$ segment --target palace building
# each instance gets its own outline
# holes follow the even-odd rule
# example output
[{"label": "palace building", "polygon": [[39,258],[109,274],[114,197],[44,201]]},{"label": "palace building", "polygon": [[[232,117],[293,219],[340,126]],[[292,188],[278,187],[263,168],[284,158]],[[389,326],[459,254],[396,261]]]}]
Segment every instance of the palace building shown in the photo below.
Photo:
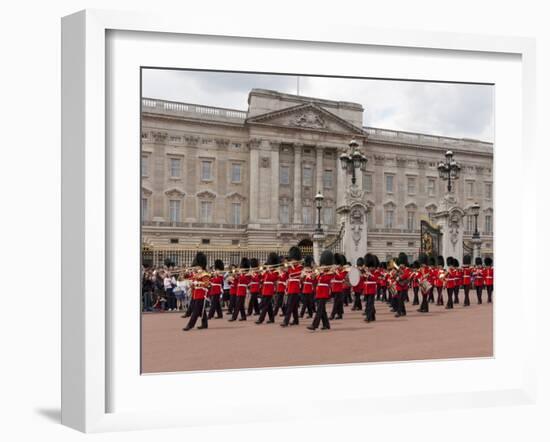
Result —
[{"label": "palace building", "polygon": [[324,195],[321,222],[329,243],[341,233],[337,208],[343,204],[344,190],[351,182],[340,164],[339,155],[347,148],[350,140],[355,139],[368,159],[366,171],[358,174],[357,181],[363,189],[368,210],[368,250],[384,259],[403,251],[415,259],[420,248],[420,219],[430,219],[446,190],[446,183],[439,178],[437,166],[449,149],[462,167],[459,179],[453,182],[453,192],[466,213],[464,238],[467,243],[474,232],[474,219],[468,208],[476,202],[481,206],[478,223],[482,241],[481,255],[492,255],[493,197],[493,144],[471,139],[462,139],[363,126],[363,104],[286,94],[264,89],[251,89],[246,110],[227,109],[146,98],[142,98],[142,234],[145,243],[153,246],[204,247],[270,247],[287,248],[294,244],[309,244],[318,220],[314,197],[319,190]]}]

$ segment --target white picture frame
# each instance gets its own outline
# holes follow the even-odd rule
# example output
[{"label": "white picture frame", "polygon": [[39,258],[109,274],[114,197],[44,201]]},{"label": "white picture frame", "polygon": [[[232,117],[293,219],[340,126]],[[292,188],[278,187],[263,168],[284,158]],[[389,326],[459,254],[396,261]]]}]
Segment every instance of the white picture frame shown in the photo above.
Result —
[{"label": "white picture frame", "polygon": [[[134,408],[113,406],[109,398],[115,386],[112,374],[119,368],[107,330],[116,319],[112,316],[109,289],[117,257],[111,243],[116,240],[116,222],[113,218],[112,171],[119,164],[108,149],[109,143],[116,143],[116,136],[107,132],[106,123],[112,116],[107,106],[110,82],[116,75],[106,77],[108,57],[117,53],[108,51],[107,33],[159,33],[166,36],[212,36],[272,42],[273,45],[316,44],[346,49],[368,46],[382,52],[394,47],[406,51],[427,50],[435,57],[448,53],[470,54],[482,64],[485,55],[499,54],[520,59],[521,90],[508,91],[520,109],[497,110],[495,147],[499,149],[513,141],[520,146],[521,172],[526,179],[530,165],[534,164],[535,48],[533,39],[524,38],[404,31],[397,33],[387,30],[339,26],[327,27],[295,27],[281,23],[257,22],[220,24],[199,18],[184,24],[176,17],[139,13],[87,10],[62,18],[62,381],[62,423],[84,432],[197,425],[208,425],[213,419],[212,413],[205,415],[206,404],[199,404],[184,417],[179,413],[159,413],[136,404]],[[488,373],[493,367],[509,375],[506,380],[495,373],[494,382],[484,388],[463,386],[461,392],[433,389],[422,395],[413,392],[367,393],[364,387],[344,394],[330,393],[326,399],[312,397],[311,407],[304,411],[303,403],[280,405],[275,397],[272,408],[254,409],[253,402],[244,398],[227,403],[240,412],[231,422],[252,422],[265,419],[266,412],[274,420],[305,416],[337,400],[339,413],[359,413],[405,410],[414,404],[415,409],[427,409],[533,403],[536,391],[535,364],[536,323],[520,316],[514,326],[519,336],[504,342],[492,361],[483,362]],[[522,185],[513,193],[521,206],[521,216],[506,227],[495,215],[495,255],[497,278],[495,315],[496,341],[506,334],[501,318],[508,318],[510,306],[504,295],[506,288],[498,285],[499,265],[505,275],[508,267],[503,257],[517,252],[521,264],[521,274],[527,276],[536,245],[535,230],[520,229],[536,216],[537,192]],[[306,367],[279,371],[257,370],[192,374],[191,392],[224,376],[236,384],[244,381],[244,377],[259,379],[269,374],[294,382],[302,377]],[[324,375],[344,372],[352,376],[360,376],[363,370],[375,371],[384,364],[357,364],[318,368]],[[447,364],[445,370],[465,371],[478,366],[476,360],[429,362],[429,364]],[[507,199],[498,188],[507,185],[495,167],[496,213]],[[498,243],[506,229],[519,227],[519,244]],[[155,387],[162,376],[140,376],[144,391]],[[523,293],[535,293],[536,278],[524,278]],[[512,364],[505,346],[515,349],[520,339],[522,352]],[[520,114],[519,127],[504,127],[511,139],[499,138],[501,127],[509,125]],[[407,371],[420,373],[429,366],[422,363],[407,363]],[[527,309],[532,301],[521,295],[517,300],[517,310]],[[408,78],[422,78],[422,67],[411,65]],[[383,367],[398,376],[404,364]],[[505,165],[507,152],[505,148],[495,160]],[[463,77],[474,82],[477,76],[475,72]],[[220,409],[225,406],[225,396],[218,401]],[[370,401],[376,396],[376,406]],[[114,379],[122,379],[119,372]],[[139,376],[134,370],[131,377]]]}]

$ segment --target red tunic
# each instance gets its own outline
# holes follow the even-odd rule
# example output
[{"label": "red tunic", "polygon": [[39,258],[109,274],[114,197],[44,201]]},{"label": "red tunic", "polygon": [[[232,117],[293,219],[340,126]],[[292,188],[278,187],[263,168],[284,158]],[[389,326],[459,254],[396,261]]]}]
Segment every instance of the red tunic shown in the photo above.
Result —
[{"label": "red tunic", "polygon": [[211,281],[210,290],[209,288],[208,296],[212,296],[219,295],[222,293],[223,281],[223,277],[222,275],[218,275],[211,278],[210,283]]},{"label": "red tunic", "polygon": [[484,273],[483,269],[479,268],[475,268],[472,272],[472,276],[474,279],[474,286],[477,287],[482,287],[484,284]]},{"label": "red tunic", "polygon": [[263,276],[262,281],[262,296],[273,296],[275,289],[275,284],[277,283],[278,275],[275,271],[266,271]]},{"label": "red tunic", "polygon": [[337,269],[335,273],[334,272],[333,277],[331,281],[331,289],[333,293],[340,293],[343,291],[344,287],[344,282],[346,274],[346,271],[342,269]]},{"label": "red tunic", "polygon": [[304,294],[312,294],[314,290],[314,286],[316,278],[313,272],[308,272],[304,278],[302,292]]},{"label": "red tunic", "polygon": [[237,292],[238,277],[239,276],[234,274],[231,276],[233,279],[231,283],[229,293],[234,296]]},{"label": "red tunic", "polygon": [[241,274],[238,278],[237,292],[236,295],[242,297],[246,296],[248,287],[249,284],[251,279],[250,275],[246,274]]},{"label": "red tunic", "polygon": [[279,276],[278,275],[277,290],[276,288],[277,293],[284,293],[286,289],[286,282],[288,278],[288,274],[286,271],[282,271],[284,272],[281,272]]},{"label": "red tunic", "polygon": [[385,287],[387,286],[387,282],[386,279],[387,273],[382,269],[377,269],[375,272],[375,276],[376,274],[378,278],[377,285],[381,287]]},{"label": "red tunic", "polygon": [[485,285],[489,286],[493,286],[493,276],[494,274],[493,267],[486,267],[483,272],[484,280]]},{"label": "red tunic", "polygon": [[446,283],[446,288],[451,289],[455,288],[456,271],[454,268],[450,268],[447,272]]},{"label": "red tunic", "polygon": [[443,287],[443,280],[444,270],[435,268],[433,274],[433,285],[436,287]]},{"label": "red tunic", "polygon": [[411,276],[411,272],[409,268],[405,267],[404,267],[399,278],[401,282],[397,282],[396,287],[398,291],[404,291],[408,289],[409,285],[409,280]]},{"label": "red tunic", "polygon": [[463,286],[470,286],[471,282],[472,268],[468,266],[464,266],[462,270],[462,282]]},{"label": "red tunic", "polygon": [[292,295],[301,293],[301,275],[303,267],[300,265],[293,265],[288,268],[287,292],[287,294]]},{"label": "red tunic", "polygon": [[333,273],[327,273],[325,274],[320,274],[317,279],[317,282],[315,296],[316,299],[330,299],[330,288],[331,282],[336,275]]},{"label": "red tunic", "polygon": [[365,280],[363,288],[363,291],[364,295],[370,296],[371,295],[375,295],[377,290],[377,276],[374,274],[370,274],[365,276]]},{"label": "red tunic", "polygon": [[411,278],[411,285],[414,289],[415,288],[419,287],[419,280],[421,275],[420,271],[416,271],[412,273]]},{"label": "red tunic", "polygon": [[251,277],[249,285],[249,290],[251,294],[258,294],[260,291],[260,275],[256,272],[255,271]]},{"label": "red tunic", "polygon": [[204,300],[209,290],[207,282],[208,280],[207,275],[200,273],[198,273],[193,275],[192,279],[193,287],[192,295],[192,299],[197,300]]}]

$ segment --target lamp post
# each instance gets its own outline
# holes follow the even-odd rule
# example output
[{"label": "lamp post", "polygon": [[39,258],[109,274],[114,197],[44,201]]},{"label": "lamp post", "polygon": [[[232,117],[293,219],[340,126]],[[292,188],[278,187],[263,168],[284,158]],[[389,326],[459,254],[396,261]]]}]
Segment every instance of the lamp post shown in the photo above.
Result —
[{"label": "lamp post", "polygon": [[359,150],[359,146],[355,139],[352,139],[349,144],[349,151],[341,154],[339,158],[340,158],[342,169],[348,173],[352,173],[352,185],[356,185],[356,176],[355,169],[359,169],[364,172],[366,169],[367,162],[368,160],[366,156],[362,154]]},{"label": "lamp post", "polygon": [[438,169],[440,176],[440,178],[447,181],[447,190],[449,194],[452,189],[452,180],[458,179],[461,166],[453,159],[453,152],[450,150],[445,153],[445,162],[440,162],[438,165]]},{"label": "lamp post", "polygon": [[324,197],[319,190],[315,197],[315,201],[318,214],[317,215],[317,227],[315,232],[318,234],[323,234],[323,230],[321,226],[321,215],[322,203],[324,199]]},{"label": "lamp post", "polygon": [[472,237],[473,251],[473,255],[474,263],[476,258],[481,256],[481,243],[480,234],[478,230],[478,217],[480,209],[480,206],[476,201],[471,208],[472,213],[474,216],[474,232]]}]

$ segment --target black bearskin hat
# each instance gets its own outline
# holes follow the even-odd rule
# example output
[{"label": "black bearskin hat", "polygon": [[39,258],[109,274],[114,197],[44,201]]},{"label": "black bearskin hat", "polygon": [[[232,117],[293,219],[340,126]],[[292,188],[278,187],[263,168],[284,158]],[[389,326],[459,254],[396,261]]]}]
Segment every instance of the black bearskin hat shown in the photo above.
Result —
[{"label": "black bearskin hat", "polygon": [[482,263],[482,258],[480,257],[476,257],[475,261],[475,265],[478,266],[482,265],[483,261]]},{"label": "black bearskin hat", "polygon": [[446,261],[446,265],[449,266],[454,266],[454,258],[450,256],[448,257],[447,257]]},{"label": "black bearskin hat", "polygon": [[485,257],[484,261],[484,265],[487,266],[491,266],[493,262],[492,260],[493,259],[489,257]]},{"label": "black bearskin hat", "polygon": [[365,256],[365,265],[369,268],[374,267],[376,264],[376,262],[373,255],[371,253],[367,253]]},{"label": "black bearskin hat", "polygon": [[471,263],[471,256],[468,254],[463,256],[463,265],[470,265]]},{"label": "black bearskin hat", "polygon": [[293,246],[289,249],[288,256],[289,260],[295,261],[299,261],[302,260],[302,254],[301,249],[297,246]]},{"label": "black bearskin hat", "polygon": [[248,258],[245,257],[241,258],[240,267],[240,268],[245,269],[251,268],[250,267],[250,262]]},{"label": "black bearskin hat", "polygon": [[279,258],[279,256],[274,252],[270,252],[267,259],[267,265],[276,265],[280,263]]},{"label": "black bearskin hat", "polygon": [[426,253],[423,252],[419,254],[418,261],[419,265],[426,265],[428,262],[428,257]]},{"label": "black bearskin hat", "polygon": [[343,262],[342,258],[340,253],[334,253],[334,264],[339,265],[341,265],[341,262]]},{"label": "black bearskin hat", "polygon": [[454,266],[458,268],[459,266],[460,268],[460,263],[458,259],[455,258],[454,261]]},{"label": "black bearskin hat", "polygon": [[397,264],[407,266],[409,265],[407,256],[404,252],[400,252],[398,256]]},{"label": "black bearskin hat", "polygon": [[259,266],[259,262],[257,258],[251,258],[250,261],[250,267],[253,268],[258,268]]},{"label": "black bearskin hat", "polygon": [[430,256],[428,259],[428,265],[431,266],[435,266],[436,264],[436,260],[434,256]]},{"label": "black bearskin hat", "polygon": [[440,266],[444,266],[445,264],[445,262],[443,256],[439,255],[437,258],[437,265]]},{"label": "black bearskin hat", "polygon": [[356,266],[360,267],[365,265],[365,261],[362,257],[358,257],[360,258],[357,258],[356,262]]},{"label": "black bearskin hat", "polygon": [[193,267],[200,267],[204,270],[206,269],[207,265],[207,259],[206,255],[202,252],[197,252],[193,261],[192,266]]},{"label": "black bearskin hat", "polygon": [[222,260],[218,259],[216,259],[214,263],[214,266],[215,270],[224,270],[224,264]]},{"label": "black bearskin hat", "polygon": [[304,259],[304,265],[307,267],[312,267],[314,263],[313,257],[311,255],[307,255]]},{"label": "black bearskin hat", "polygon": [[378,267],[380,263],[379,259],[378,259],[377,255],[373,255],[374,263],[374,267]]},{"label": "black bearskin hat", "polygon": [[417,269],[420,268],[420,264],[418,260],[415,260],[412,265],[412,269],[413,268]]},{"label": "black bearskin hat", "polygon": [[335,263],[335,256],[330,250],[327,250],[323,251],[320,257],[320,265],[323,266],[327,266],[334,265]]},{"label": "black bearskin hat", "polygon": [[385,262],[380,262],[379,266],[377,267],[385,269],[387,268],[387,263]]}]

